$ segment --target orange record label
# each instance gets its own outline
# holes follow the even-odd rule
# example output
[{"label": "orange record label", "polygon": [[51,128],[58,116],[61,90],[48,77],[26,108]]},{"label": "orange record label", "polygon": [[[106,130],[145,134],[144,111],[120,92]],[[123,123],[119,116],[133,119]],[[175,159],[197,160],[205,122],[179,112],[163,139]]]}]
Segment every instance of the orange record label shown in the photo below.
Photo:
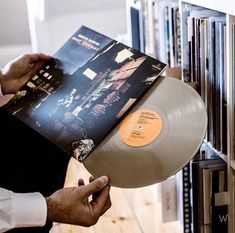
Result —
[{"label": "orange record label", "polygon": [[149,144],[158,137],[162,129],[163,123],[161,118],[159,114],[154,111],[146,109],[142,109],[134,112],[128,115],[124,119],[121,123],[121,125],[119,129],[119,134],[123,143],[130,146],[135,147],[141,147]]}]

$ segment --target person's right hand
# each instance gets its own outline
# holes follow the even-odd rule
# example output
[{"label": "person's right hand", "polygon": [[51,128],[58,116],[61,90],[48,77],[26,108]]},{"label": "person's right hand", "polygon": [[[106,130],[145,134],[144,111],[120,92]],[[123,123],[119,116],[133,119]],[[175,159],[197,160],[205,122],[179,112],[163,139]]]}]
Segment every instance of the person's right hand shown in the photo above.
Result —
[{"label": "person's right hand", "polygon": [[[47,221],[64,223],[78,225],[88,227],[92,225],[96,224],[100,216],[104,214],[111,206],[111,202],[109,193],[110,191],[109,180],[107,176],[103,176],[96,179],[90,179],[90,183],[86,185],[84,184],[79,184],[79,187],[73,187],[61,189],[57,191],[50,196],[46,198],[48,211],[47,217]],[[92,195],[91,202],[88,198]]]}]

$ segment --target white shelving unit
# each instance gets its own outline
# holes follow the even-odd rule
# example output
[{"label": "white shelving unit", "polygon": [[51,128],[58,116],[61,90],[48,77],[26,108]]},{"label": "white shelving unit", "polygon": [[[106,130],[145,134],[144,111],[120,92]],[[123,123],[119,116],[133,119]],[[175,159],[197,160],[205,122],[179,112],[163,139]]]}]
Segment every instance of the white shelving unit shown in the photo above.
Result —
[{"label": "white shelving unit", "polygon": [[[188,37],[187,21],[186,16],[184,12],[188,6],[198,10],[209,10],[208,12],[214,13],[216,12],[224,18],[226,22],[225,36],[226,54],[224,60],[224,68],[226,71],[226,81],[222,80],[226,83],[227,97],[227,141],[221,141],[223,129],[221,122],[219,127],[215,121],[216,125],[212,122],[214,129],[221,127],[219,130],[220,138],[219,146],[215,144],[215,147],[220,147],[222,152],[218,151],[212,146],[215,135],[213,135],[212,143],[207,144],[224,160],[227,165],[227,182],[228,190],[227,194],[228,204],[228,233],[235,233],[235,132],[234,134],[235,126],[235,63],[234,58],[235,50],[232,25],[235,25],[235,0],[225,0],[221,1],[215,0],[150,0],[152,1],[144,0],[126,0],[128,6],[136,2],[144,4],[155,5],[154,15],[152,15],[151,5],[147,12],[142,13],[148,20],[150,15],[154,17],[154,22],[156,26],[153,28],[151,23],[150,31],[155,29],[155,52],[160,60],[167,61],[169,60],[169,52],[173,48],[169,46],[170,42],[166,38],[165,34],[170,32],[172,38],[173,35],[168,23],[169,18],[165,17],[165,14],[169,14],[169,7],[165,12],[161,6],[165,7],[165,4],[171,7],[179,7],[179,11],[181,28],[181,37],[180,35],[181,47],[180,55],[181,61],[182,81],[188,81],[184,76],[187,72],[184,74],[184,68],[187,67],[188,51]],[[225,142],[227,145],[227,152],[224,152],[224,148]],[[144,35],[140,35],[140,39],[146,35],[146,32]],[[145,27],[150,26],[146,22]],[[184,29],[187,29],[185,34],[183,33]],[[218,76],[221,77],[220,83],[223,76]],[[165,55],[165,49],[167,52]],[[140,25],[141,21],[139,21]]]},{"label": "white shelving unit", "polygon": [[[235,123],[235,116],[234,112],[235,96],[234,89],[235,85],[235,81],[233,75],[234,66],[235,66],[232,55],[232,27],[235,23],[235,4],[234,0],[225,0],[221,1],[213,0],[179,0],[180,13],[185,5],[185,4],[189,4],[203,8],[209,9],[213,11],[217,11],[225,14],[226,20],[226,37],[227,55],[226,59],[227,79],[227,121],[228,125],[227,136],[227,155],[220,156],[225,160],[227,164],[228,180],[228,233],[232,233],[235,232],[235,150],[234,146],[235,135],[234,131]],[[184,56],[181,60],[184,61]]]}]

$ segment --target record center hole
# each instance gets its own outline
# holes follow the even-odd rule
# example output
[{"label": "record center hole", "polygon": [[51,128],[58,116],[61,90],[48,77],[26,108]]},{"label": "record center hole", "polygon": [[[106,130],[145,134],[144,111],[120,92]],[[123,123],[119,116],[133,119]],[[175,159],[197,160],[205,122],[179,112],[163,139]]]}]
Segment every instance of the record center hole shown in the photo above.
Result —
[{"label": "record center hole", "polygon": [[139,126],[138,129],[142,131],[144,128],[143,126]]}]

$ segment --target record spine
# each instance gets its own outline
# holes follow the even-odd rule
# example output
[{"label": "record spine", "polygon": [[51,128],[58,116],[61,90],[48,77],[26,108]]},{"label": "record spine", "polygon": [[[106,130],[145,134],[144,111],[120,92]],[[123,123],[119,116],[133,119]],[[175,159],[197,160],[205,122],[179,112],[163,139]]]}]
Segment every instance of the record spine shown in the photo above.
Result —
[{"label": "record spine", "polygon": [[192,214],[191,195],[191,191],[190,172],[190,163],[188,163],[183,169],[182,175],[183,183],[183,232],[186,233],[192,233]]}]

